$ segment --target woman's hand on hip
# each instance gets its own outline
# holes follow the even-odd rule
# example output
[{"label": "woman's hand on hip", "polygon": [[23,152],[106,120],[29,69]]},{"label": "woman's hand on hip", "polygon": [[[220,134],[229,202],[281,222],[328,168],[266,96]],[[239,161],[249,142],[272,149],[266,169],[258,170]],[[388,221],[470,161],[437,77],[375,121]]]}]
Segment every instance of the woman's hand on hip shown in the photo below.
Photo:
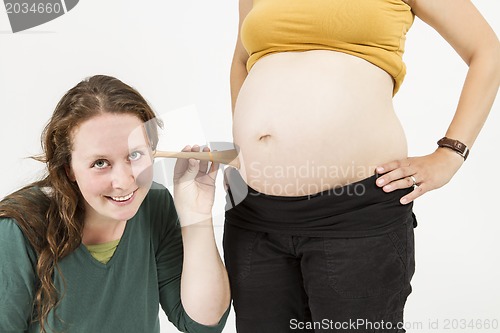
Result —
[{"label": "woman's hand on hip", "polygon": [[431,154],[419,157],[410,157],[400,160],[396,160],[381,165],[376,168],[378,174],[383,174],[376,180],[376,184],[386,192],[390,192],[399,189],[414,187],[413,191],[400,199],[401,204],[407,204],[429,191],[439,188],[448,183],[464,162],[463,158],[455,152],[447,148],[439,148]]},{"label": "woman's hand on hip", "polygon": [[[211,219],[215,193],[215,182],[218,170],[219,164],[206,161],[202,161],[190,158],[192,159],[178,159],[174,168],[174,202],[180,220],[181,226],[189,225]],[[192,146],[187,146],[181,151],[188,152],[199,152],[201,148],[197,145]],[[202,150],[205,152],[211,151],[207,146]]]}]

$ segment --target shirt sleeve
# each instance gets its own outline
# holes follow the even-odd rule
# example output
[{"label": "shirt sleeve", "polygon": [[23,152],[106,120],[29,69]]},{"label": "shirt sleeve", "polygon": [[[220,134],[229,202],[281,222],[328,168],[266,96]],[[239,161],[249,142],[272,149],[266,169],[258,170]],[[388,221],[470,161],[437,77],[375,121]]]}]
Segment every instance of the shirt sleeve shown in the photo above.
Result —
[{"label": "shirt sleeve", "polygon": [[180,295],[180,287],[183,253],[181,229],[180,225],[172,198],[169,192],[165,190],[163,205],[166,205],[165,215],[161,218],[164,226],[159,248],[156,255],[160,300],[161,305],[169,320],[181,331],[189,333],[220,333],[224,327],[229,313],[229,307],[226,311],[216,326],[208,326],[198,323],[189,317],[182,306]]},{"label": "shirt sleeve", "polygon": [[27,331],[31,317],[35,290],[36,277],[35,273],[36,261],[35,253],[25,238],[22,232],[14,220],[10,219],[0,218],[0,332],[7,333],[21,333]]}]

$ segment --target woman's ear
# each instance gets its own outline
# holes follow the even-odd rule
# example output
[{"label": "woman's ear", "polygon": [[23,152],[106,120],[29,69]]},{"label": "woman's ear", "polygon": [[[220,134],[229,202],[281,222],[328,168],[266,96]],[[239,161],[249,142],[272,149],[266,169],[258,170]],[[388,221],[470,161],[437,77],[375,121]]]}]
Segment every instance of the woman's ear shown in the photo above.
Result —
[{"label": "woman's ear", "polygon": [[66,164],[65,166],[65,170],[67,175],[67,177],[71,180],[69,181],[76,182],[76,178],[72,169],[70,165]]}]

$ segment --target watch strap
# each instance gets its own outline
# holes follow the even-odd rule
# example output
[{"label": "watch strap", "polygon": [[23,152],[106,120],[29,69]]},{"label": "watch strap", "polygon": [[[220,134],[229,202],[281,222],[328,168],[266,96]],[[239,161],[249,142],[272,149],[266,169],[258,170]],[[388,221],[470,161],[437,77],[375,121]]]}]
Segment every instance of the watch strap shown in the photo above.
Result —
[{"label": "watch strap", "polygon": [[464,162],[466,160],[469,154],[469,148],[465,144],[458,140],[452,139],[445,137],[441,138],[437,143],[439,147],[445,147],[453,150],[457,153],[464,158]]}]

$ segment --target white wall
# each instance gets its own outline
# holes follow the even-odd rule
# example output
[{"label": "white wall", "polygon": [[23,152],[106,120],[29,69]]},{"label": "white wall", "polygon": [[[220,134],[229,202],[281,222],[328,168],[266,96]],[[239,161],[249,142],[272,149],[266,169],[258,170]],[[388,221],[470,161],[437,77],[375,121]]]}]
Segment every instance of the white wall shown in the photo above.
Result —
[{"label": "white wall", "polygon": [[[237,1],[180,1],[82,0],[72,11],[56,20],[21,33],[11,34],[5,10],[0,9],[0,189],[0,198],[39,175],[42,170],[40,165],[24,157],[40,152],[40,133],[60,97],[83,77],[99,73],[114,75],[138,89],[150,102],[158,114],[170,114],[183,106],[196,111],[199,127],[192,127],[185,116],[174,127],[185,129],[190,144],[204,138],[209,141],[231,141],[231,120],[228,76],[237,26]],[[467,161],[450,184],[417,200],[414,208],[420,224],[416,230],[417,270],[413,280],[414,292],[407,303],[406,321],[422,323],[422,328],[409,331],[431,331],[428,322],[438,320],[441,331],[447,319],[500,319],[500,243],[496,240],[500,230],[500,219],[494,212],[498,203],[496,188],[499,183],[496,173],[499,162],[499,102],[497,102]],[[438,34],[417,19],[408,36],[405,58],[408,68],[406,81],[395,99],[396,109],[406,130],[411,155],[427,154],[434,150],[436,140],[443,136],[455,108],[467,67]],[[500,3],[496,0],[473,0],[475,4],[497,32],[500,32]],[[218,202],[215,207],[217,240],[221,240],[223,219],[222,192],[218,192]],[[162,332],[177,332],[162,315]],[[235,332],[232,313],[224,332]]]}]

